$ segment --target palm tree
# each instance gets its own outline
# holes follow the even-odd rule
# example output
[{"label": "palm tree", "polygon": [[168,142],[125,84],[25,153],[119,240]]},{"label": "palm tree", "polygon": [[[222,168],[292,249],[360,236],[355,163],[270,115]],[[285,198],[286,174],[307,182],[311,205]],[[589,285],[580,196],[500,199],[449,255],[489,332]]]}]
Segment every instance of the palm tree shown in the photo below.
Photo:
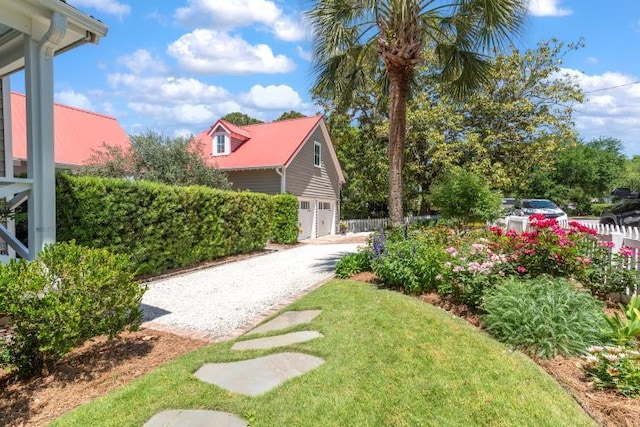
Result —
[{"label": "palm tree", "polygon": [[520,29],[525,15],[527,0],[316,0],[308,15],[314,31],[314,71],[316,76],[315,91],[337,100],[347,107],[355,90],[371,83],[372,79],[378,78],[377,84],[386,90],[389,120],[388,154],[389,158],[389,213],[391,223],[394,227],[403,223],[403,190],[402,175],[406,128],[406,105],[414,79],[414,71],[428,53],[436,59],[440,76],[449,82],[452,94],[461,96],[487,78],[490,65],[490,53]]}]

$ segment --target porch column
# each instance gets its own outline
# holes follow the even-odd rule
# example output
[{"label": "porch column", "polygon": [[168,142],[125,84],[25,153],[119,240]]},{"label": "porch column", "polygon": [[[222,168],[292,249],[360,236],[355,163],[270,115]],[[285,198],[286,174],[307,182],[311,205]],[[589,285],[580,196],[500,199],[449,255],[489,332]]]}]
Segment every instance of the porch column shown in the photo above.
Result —
[{"label": "porch column", "polygon": [[25,68],[27,151],[27,176],[34,181],[28,201],[28,233],[29,259],[35,259],[39,251],[47,244],[54,243],[56,239],[55,184],[53,96],[53,59],[56,45],[62,40],[67,28],[67,18],[58,13],[53,13],[48,32],[38,41],[25,34]]}]

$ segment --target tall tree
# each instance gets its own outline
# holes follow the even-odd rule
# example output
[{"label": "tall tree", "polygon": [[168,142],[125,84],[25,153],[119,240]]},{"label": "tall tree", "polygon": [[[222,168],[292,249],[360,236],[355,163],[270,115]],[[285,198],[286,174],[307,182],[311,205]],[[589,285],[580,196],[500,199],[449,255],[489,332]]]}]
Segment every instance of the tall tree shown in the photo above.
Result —
[{"label": "tall tree", "polygon": [[290,110],[290,111],[282,113],[279,117],[274,120],[275,121],[279,121],[291,119],[307,117],[305,115],[299,112],[292,110]]},{"label": "tall tree", "polygon": [[230,123],[234,124],[238,126],[244,126],[254,124],[259,124],[263,122],[248,115],[240,112],[233,112],[227,114],[220,119],[222,119]]},{"label": "tall tree", "polygon": [[526,9],[526,0],[454,0],[439,2],[431,0],[317,0],[308,15],[314,28],[314,64],[316,76],[316,87],[320,93],[332,93],[343,98],[345,106],[349,106],[353,90],[373,77],[378,79],[382,87],[388,88],[386,100],[389,114],[389,137],[388,146],[389,168],[389,212],[392,225],[400,225],[403,220],[403,163],[406,133],[406,106],[414,78],[414,71],[428,51],[434,52],[442,77],[451,83],[451,93],[462,94],[483,81],[489,72],[488,49],[498,45],[521,26]]},{"label": "tall tree", "polygon": [[97,151],[92,154],[87,163],[82,169],[80,173],[96,176],[123,178],[130,178],[160,182],[171,185],[202,185],[224,189],[228,189],[229,185],[225,174],[219,169],[206,165],[201,147],[194,146],[191,139],[180,137],[173,138],[167,137],[155,132],[150,131],[145,133],[130,136],[131,144],[130,148],[126,149],[119,147],[105,145],[102,151]]}]

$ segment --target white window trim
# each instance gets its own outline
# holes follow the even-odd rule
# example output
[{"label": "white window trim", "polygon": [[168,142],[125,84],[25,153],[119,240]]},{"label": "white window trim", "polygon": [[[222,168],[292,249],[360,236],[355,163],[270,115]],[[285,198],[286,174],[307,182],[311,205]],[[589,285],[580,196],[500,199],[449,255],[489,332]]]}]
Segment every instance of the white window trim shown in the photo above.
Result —
[{"label": "white window trim", "polygon": [[[217,133],[213,135],[212,146],[212,156],[221,156],[230,154],[230,136],[225,133]],[[224,142],[224,152],[217,152],[218,146],[218,136],[223,136],[225,141]]]},{"label": "white window trim", "polygon": [[[313,162],[315,167],[320,168],[321,168],[322,162],[322,146],[320,142],[316,141],[314,141]],[[318,164],[316,164],[316,157],[315,155],[316,151],[316,147],[318,147]]]}]

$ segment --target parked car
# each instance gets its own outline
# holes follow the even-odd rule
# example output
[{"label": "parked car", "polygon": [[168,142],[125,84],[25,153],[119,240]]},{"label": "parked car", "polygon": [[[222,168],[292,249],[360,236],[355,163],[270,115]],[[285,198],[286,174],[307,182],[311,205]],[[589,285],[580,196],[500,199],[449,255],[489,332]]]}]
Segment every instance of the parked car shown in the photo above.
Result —
[{"label": "parked car", "polygon": [[568,220],[568,215],[552,201],[547,199],[523,199],[515,203],[514,215],[521,216],[528,216],[534,214],[542,214],[547,218],[554,218],[559,221]]},{"label": "parked car", "polygon": [[636,227],[640,227],[640,199],[636,197],[637,198],[627,198],[604,210],[600,217],[600,223],[603,224]]}]

